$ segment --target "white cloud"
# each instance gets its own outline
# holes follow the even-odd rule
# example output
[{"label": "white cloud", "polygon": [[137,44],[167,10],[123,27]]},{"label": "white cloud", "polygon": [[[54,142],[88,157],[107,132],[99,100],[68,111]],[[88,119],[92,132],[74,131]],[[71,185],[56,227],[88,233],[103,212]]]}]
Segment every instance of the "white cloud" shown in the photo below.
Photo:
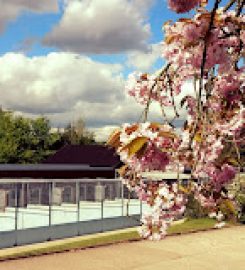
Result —
[{"label": "white cloud", "polygon": [[149,8],[153,6],[152,5],[157,1],[153,0],[131,0],[131,1],[137,9],[141,11],[141,12],[145,12],[149,11]]},{"label": "white cloud", "polygon": [[[143,108],[137,104],[133,98],[128,96],[124,91],[125,81],[121,74],[122,70],[122,66],[117,64],[104,64],[93,61],[90,58],[76,54],[68,53],[51,53],[46,56],[30,57],[15,53],[9,53],[0,57],[0,64],[1,68],[0,77],[0,104],[5,108],[16,111],[21,114],[32,117],[42,114],[48,116],[53,126],[59,127],[63,127],[68,123],[75,120],[80,117],[84,118],[87,127],[96,131],[98,140],[103,140],[110,132],[110,126],[115,126],[120,125],[125,122],[134,122],[138,121]],[[151,109],[149,115],[149,119],[155,121],[163,121],[160,110],[159,105],[152,103]],[[193,87],[189,81],[184,87],[183,91],[187,94],[193,93]],[[173,111],[169,108],[167,111],[170,120],[173,115]],[[182,111],[180,116],[184,118],[186,112]],[[177,99],[178,103],[182,97],[178,97]]]},{"label": "white cloud", "polygon": [[8,53],[0,58],[1,71],[0,76],[0,97],[2,105],[22,111],[32,113],[60,113],[68,110],[80,101],[99,104],[114,102],[115,100],[120,99],[122,95],[119,90],[123,88],[123,80],[121,74],[121,66],[116,64],[103,64],[93,61],[87,57],[69,53],[51,53],[45,56],[29,58],[21,54],[12,53]]},{"label": "white cloud", "polygon": [[128,62],[127,60],[128,65],[132,67],[138,71],[146,72],[153,69],[154,67],[154,65],[161,56],[162,54],[161,50],[162,48],[161,44],[157,43],[158,44],[152,44],[150,50],[147,52],[136,51],[128,54]]},{"label": "white cloud", "polygon": [[124,91],[124,86],[125,82],[121,74],[122,65],[114,64],[104,64],[93,61],[87,57],[69,53],[51,53],[46,56],[32,57],[27,57],[21,54],[13,53],[8,53],[0,58],[1,71],[0,74],[0,98],[3,108],[11,109],[32,117],[41,114],[47,115],[51,120],[53,125],[62,127],[74,119],[81,116],[85,118],[88,127],[100,127],[105,125],[118,124],[127,121],[136,121],[141,108],[137,106],[132,98],[127,96]]},{"label": "white cloud", "polygon": [[106,126],[99,128],[90,128],[90,131],[94,133],[95,137],[95,140],[99,142],[105,142],[107,141],[109,136],[113,131],[119,127],[120,126],[112,125],[106,125]]},{"label": "white cloud", "polygon": [[25,11],[29,11],[37,13],[56,12],[58,12],[58,0],[44,0],[40,1],[36,0],[0,0],[0,31],[3,31],[5,26],[7,22],[14,20],[23,12]]},{"label": "white cloud", "polygon": [[71,51],[79,53],[116,53],[137,50],[147,50],[147,42],[150,35],[150,25],[146,21],[146,13],[154,0],[85,0],[81,1],[77,0],[69,0],[65,6],[63,16],[60,22],[55,26],[51,32],[47,34],[43,41],[45,45],[59,48],[65,51]]}]

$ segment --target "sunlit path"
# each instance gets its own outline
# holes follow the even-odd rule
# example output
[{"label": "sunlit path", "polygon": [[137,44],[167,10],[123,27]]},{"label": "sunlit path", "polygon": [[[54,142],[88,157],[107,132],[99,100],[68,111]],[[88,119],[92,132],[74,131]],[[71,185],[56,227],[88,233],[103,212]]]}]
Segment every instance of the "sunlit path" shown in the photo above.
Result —
[{"label": "sunlit path", "polygon": [[245,247],[245,227],[243,226],[218,230],[178,236],[173,236],[169,237],[163,241],[157,242],[144,241],[131,243],[127,243],[114,245],[92,249],[83,250],[23,259],[19,260],[8,261],[0,263],[0,270],[28,270],[32,269],[39,270],[66,270],[70,269],[75,270],[126,270],[130,269],[135,270],[181,269],[196,270],[232,269],[240,270],[244,269],[245,261],[245,257],[244,253]]}]

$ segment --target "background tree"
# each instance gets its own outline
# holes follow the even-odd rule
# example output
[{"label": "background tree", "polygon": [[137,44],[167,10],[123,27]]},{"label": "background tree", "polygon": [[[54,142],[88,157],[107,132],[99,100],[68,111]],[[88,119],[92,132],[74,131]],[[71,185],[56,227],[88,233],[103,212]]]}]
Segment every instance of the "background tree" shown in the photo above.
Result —
[{"label": "background tree", "polygon": [[13,112],[0,110],[0,163],[38,163],[45,159],[50,155],[66,144],[74,144],[78,145],[91,144],[95,144],[94,134],[86,129],[84,120],[80,118],[73,124],[68,125],[62,133],[59,129],[54,131],[52,131],[49,120],[44,117],[39,117],[35,119],[32,119],[21,116],[15,116]]},{"label": "background tree", "polygon": [[60,140],[60,134],[56,132],[57,133],[50,133],[51,129],[50,125],[49,120],[43,117],[39,117],[35,119],[31,119],[20,116],[14,116],[12,112],[1,111],[0,112],[0,163],[37,163],[41,161],[51,154],[56,150],[53,146]]},{"label": "background tree", "polygon": [[97,143],[95,141],[94,134],[86,129],[86,126],[84,120],[81,118],[78,119],[78,120],[73,123],[70,123],[65,129],[63,134],[61,135],[63,143],[66,144],[84,145],[89,144],[93,144]]}]

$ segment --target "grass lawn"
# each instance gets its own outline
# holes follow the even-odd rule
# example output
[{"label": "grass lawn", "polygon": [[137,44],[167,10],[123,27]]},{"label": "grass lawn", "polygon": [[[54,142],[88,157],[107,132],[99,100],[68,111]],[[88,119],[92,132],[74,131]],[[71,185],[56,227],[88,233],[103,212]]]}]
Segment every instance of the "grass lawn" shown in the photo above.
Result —
[{"label": "grass lawn", "polygon": [[191,219],[187,220],[183,223],[174,225],[169,228],[168,231],[168,235],[178,234],[182,234],[192,232],[203,230],[212,229],[217,222],[216,220],[207,218],[201,218],[199,219]]},{"label": "grass lawn", "polygon": [[[81,249],[85,248],[101,246],[115,243],[133,241],[140,240],[141,238],[138,233],[136,228],[129,228],[131,229],[103,233],[72,238],[37,244],[9,249],[4,250],[0,250],[0,260],[13,259],[19,258],[46,254],[76,249]],[[181,234],[198,231],[205,230],[213,228],[216,221],[212,219],[202,218],[204,219],[195,219],[187,220],[183,223],[174,225],[168,229],[168,235],[172,235]]]}]

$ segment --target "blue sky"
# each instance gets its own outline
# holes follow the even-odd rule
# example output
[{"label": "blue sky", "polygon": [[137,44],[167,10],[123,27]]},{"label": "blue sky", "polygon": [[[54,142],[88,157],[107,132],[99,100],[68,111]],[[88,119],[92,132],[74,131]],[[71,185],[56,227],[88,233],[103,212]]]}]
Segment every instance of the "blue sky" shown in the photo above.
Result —
[{"label": "blue sky", "polygon": [[[11,51],[16,51],[20,50],[25,42],[32,39],[34,43],[32,47],[28,48],[29,50],[25,52],[28,56],[40,55],[44,55],[58,49],[46,47],[40,44],[40,39],[47,33],[51,31],[53,26],[61,20],[63,12],[61,6],[58,12],[38,14],[32,11],[24,10],[19,13],[16,17],[11,20],[6,22],[6,27],[5,25],[4,31],[1,35],[0,52],[2,54]],[[177,15],[166,7],[165,1],[161,0],[155,2],[149,10],[148,14],[146,19],[150,22],[151,28],[151,37],[148,42],[156,43],[161,41],[163,36],[161,26],[165,20],[174,19],[178,17]],[[115,62],[122,59],[122,56],[113,54],[114,55],[101,56],[101,55],[97,57],[102,61]]]},{"label": "blue sky", "polygon": [[[24,0],[0,0],[1,5],[0,16],[0,63],[1,67],[0,80],[0,98],[2,107],[30,117],[35,117],[41,114],[47,116],[51,121],[52,126],[61,127],[80,117],[84,118],[88,127],[103,136],[115,126],[125,122],[132,122],[137,120],[142,108],[126,95],[124,88],[128,74],[135,70],[146,72],[153,72],[161,67],[164,62],[161,58],[161,43],[163,39],[162,26],[166,20],[177,20],[180,16],[168,9],[166,0],[44,0],[40,1]],[[152,115],[156,118],[160,117],[159,112],[153,107]]]},{"label": "blue sky", "polygon": [[[6,25],[2,34],[1,33],[0,53],[3,54],[10,51],[20,51],[24,48],[29,50],[24,52],[29,56],[44,55],[50,52],[57,50],[57,48],[44,46],[40,42],[43,36],[52,30],[53,26],[57,24],[61,20],[64,10],[60,4],[58,12],[36,13],[27,9],[23,9],[17,16],[6,22]],[[170,20],[176,21],[178,18],[183,17],[183,15],[179,15],[169,9],[167,6],[166,0],[158,0],[154,1],[147,1],[153,3],[149,5],[149,9],[146,16],[146,20],[150,23],[151,29],[151,35],[148,41],[149,43],[157,43],[162,41],[163,37],[162,26],[165,21]],[[123,55],[119,54],[107,55],[96,55],[96,54],[91,57],[97,57],[100,61],[111,62],[109,63],[116,62],[123,60]],[[25,43],[32,43],[31,47],[26,48]],[[18,0],[10,0],[10,2],[18,2]],[[212,1],[210,1],[209,7],[212,6]]]}]

